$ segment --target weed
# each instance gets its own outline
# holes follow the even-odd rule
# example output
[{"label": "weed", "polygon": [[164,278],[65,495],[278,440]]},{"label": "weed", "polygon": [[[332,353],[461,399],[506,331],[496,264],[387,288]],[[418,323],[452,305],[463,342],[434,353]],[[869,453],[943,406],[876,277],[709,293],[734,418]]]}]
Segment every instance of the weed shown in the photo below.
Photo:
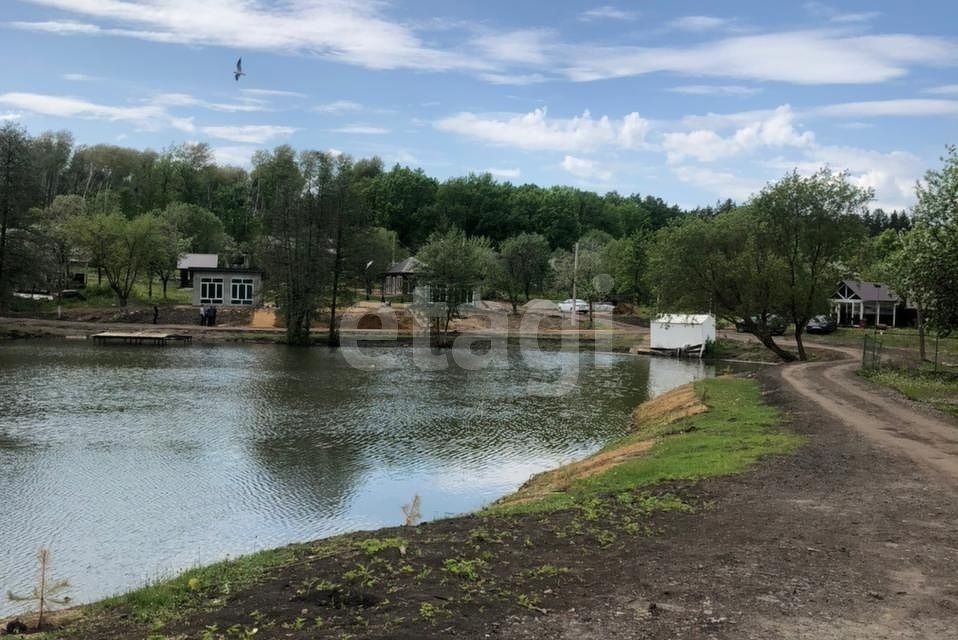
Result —
[{"label": "weed", "polygon": [[599,530],[595,535],[595,539],[598,544],[602,547],[606,547],[614,543],[616,539],[616,535],[612,531],[606,530]]},{"label": "weed", "polygon": [[382,539],[374,538],[358,541],[355,545],[368,555],[372,556],[389,549],[398,549],[401,555],[405,555],[408,542],[401,538],[386,538]]},{"label": "weed", "polygon": [[372,572],[366,565],[359,563],[354,569],[347,571],[343,574],[343,580],[350,582],[358,582],[363,586],[369,588],[375,585],[379,581]]},{"label": "weed", "polygon": [[460,578],[475,581],[479,579],[479,571],[487,565],[486,561],[478,558],[471,560],[458,558],[454,559],[446,559],[443,563],[443,570]]}]

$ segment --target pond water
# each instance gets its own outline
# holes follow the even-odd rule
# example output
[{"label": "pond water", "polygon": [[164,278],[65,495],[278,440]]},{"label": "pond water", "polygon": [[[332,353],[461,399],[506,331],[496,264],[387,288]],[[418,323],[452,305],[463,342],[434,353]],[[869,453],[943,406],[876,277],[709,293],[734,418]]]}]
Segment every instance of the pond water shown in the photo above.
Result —
[{"label": "pond water", "polygon": [[[530,475],[591,452],[628,430],[631,408],[648,397],[713,372],[704,364],[623,355],[507,350],[477,369],[424,367],[422,353],[405,346],[364,349],[376,362],[365,370],[349,366],[340,352],[266,345],[166,347],[112,347],[65,341],[25,341],[0,344],[0,592],[29,590],[36,570],[35,551],[40,544],[51,546],[54,577],[69,578],[73,600],[84,602],[126,590],[185,568],[260,549],[355,530],[401,524],[401,506],[420,494],[425,520],[473,510],[520,486]],[[14,605],[0,599],[0,616],[14,612]]]}]

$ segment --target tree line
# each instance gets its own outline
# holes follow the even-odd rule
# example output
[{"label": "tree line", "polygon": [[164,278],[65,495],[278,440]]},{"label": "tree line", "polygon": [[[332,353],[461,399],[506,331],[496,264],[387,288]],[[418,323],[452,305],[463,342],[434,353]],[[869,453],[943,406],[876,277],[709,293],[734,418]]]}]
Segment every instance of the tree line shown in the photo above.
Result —
[{"label": "tree line", "polygon": [[[955,326],[955,200],[955,149],[949,148],[943,170],[930,172],[918,188],[918,203],[911,215],[869,208],[873,193],[855,186],[846,175],[824,170],[810,177],[792,172],[741,205],[730,200],[687,211],[653,196],[600,194],[564,186],[514,185],[481,173],[439,181],[420,170],[397,165],[387,170],[381,160],[283,146],[255,153],[250,170],[218,165],[206,144],[181,144],[156,153],[109,145],[77,146],[68,131],[32,135],[10,122],[0,129],[0,303],[5,309],[15,286],[62,290],[71,260],[81,254],[124,306],[137,279],[157,284],[164,297],[178,258],[184,252],[218,253],[227,265],[242,257],[268,272],[269,294],[283,309],[290,342],[308,342],[310,324],[318,312],[331,315],[356,288],[371,293],[374,283],[393,261],[416,254],[426,266],[421,278],[443,292],[449,307],[476,286],[517,306],[543,290],[570,296],[574,279],[577,295],[591,302],[607,297],[647,303],[660,310],[711,311],[741,321],[782,358],[797,357],[776,345],[768,330],[768,317],[779,314],[795,323],[797,356],[805,357],[801,334],[810,317],[828,312],[827,299],[841,277],[885,280],[918,304],[924,321],[943,330]],[[330,322],[330,339],[335,342],[336,321]]]}]

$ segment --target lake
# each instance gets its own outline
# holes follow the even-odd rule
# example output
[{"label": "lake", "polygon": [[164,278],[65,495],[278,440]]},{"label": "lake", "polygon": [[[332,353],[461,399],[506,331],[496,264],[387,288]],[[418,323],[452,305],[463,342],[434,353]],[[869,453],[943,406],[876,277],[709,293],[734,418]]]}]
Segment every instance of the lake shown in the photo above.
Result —
[{"label": "lake", "polygon": [[[373,347],[362,352],[373,363],[362,370],[349,365],[340,352],[269,345],[165,347],[114,347],[67,341],[20,341],[0,344],[0,590],[27,591],[35,578],[37,546],[51,546],[53,576],[70,579],[73,600],[85,602],[142,585],[182,569],[261,549],[348,531],[402,524],[401,506],[420,494],[424,519],[468,512],[512,491],[535,473],[587,454],[628,431],[631,410],[644,399],[714,371],[702,363],[621,355],[511,349],[488,355],[484,368],[441,367],[411,347]],[[0,617],[20,609],[0,599]]]}]

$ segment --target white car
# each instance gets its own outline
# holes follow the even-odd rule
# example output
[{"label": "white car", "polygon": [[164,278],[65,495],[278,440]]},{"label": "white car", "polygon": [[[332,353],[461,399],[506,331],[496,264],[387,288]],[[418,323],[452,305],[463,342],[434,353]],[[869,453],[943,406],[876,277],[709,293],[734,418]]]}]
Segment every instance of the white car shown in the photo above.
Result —
[{"label": "white car", "polygon": [[588,313],[589,309],[589,306],[587,302],[581,299],[576,299],[574,302],[572,299],[568,299],[558,304],[558,307],[561,312],[571,312],[573,309],[573,303],[575,310],[579,313]]}]

